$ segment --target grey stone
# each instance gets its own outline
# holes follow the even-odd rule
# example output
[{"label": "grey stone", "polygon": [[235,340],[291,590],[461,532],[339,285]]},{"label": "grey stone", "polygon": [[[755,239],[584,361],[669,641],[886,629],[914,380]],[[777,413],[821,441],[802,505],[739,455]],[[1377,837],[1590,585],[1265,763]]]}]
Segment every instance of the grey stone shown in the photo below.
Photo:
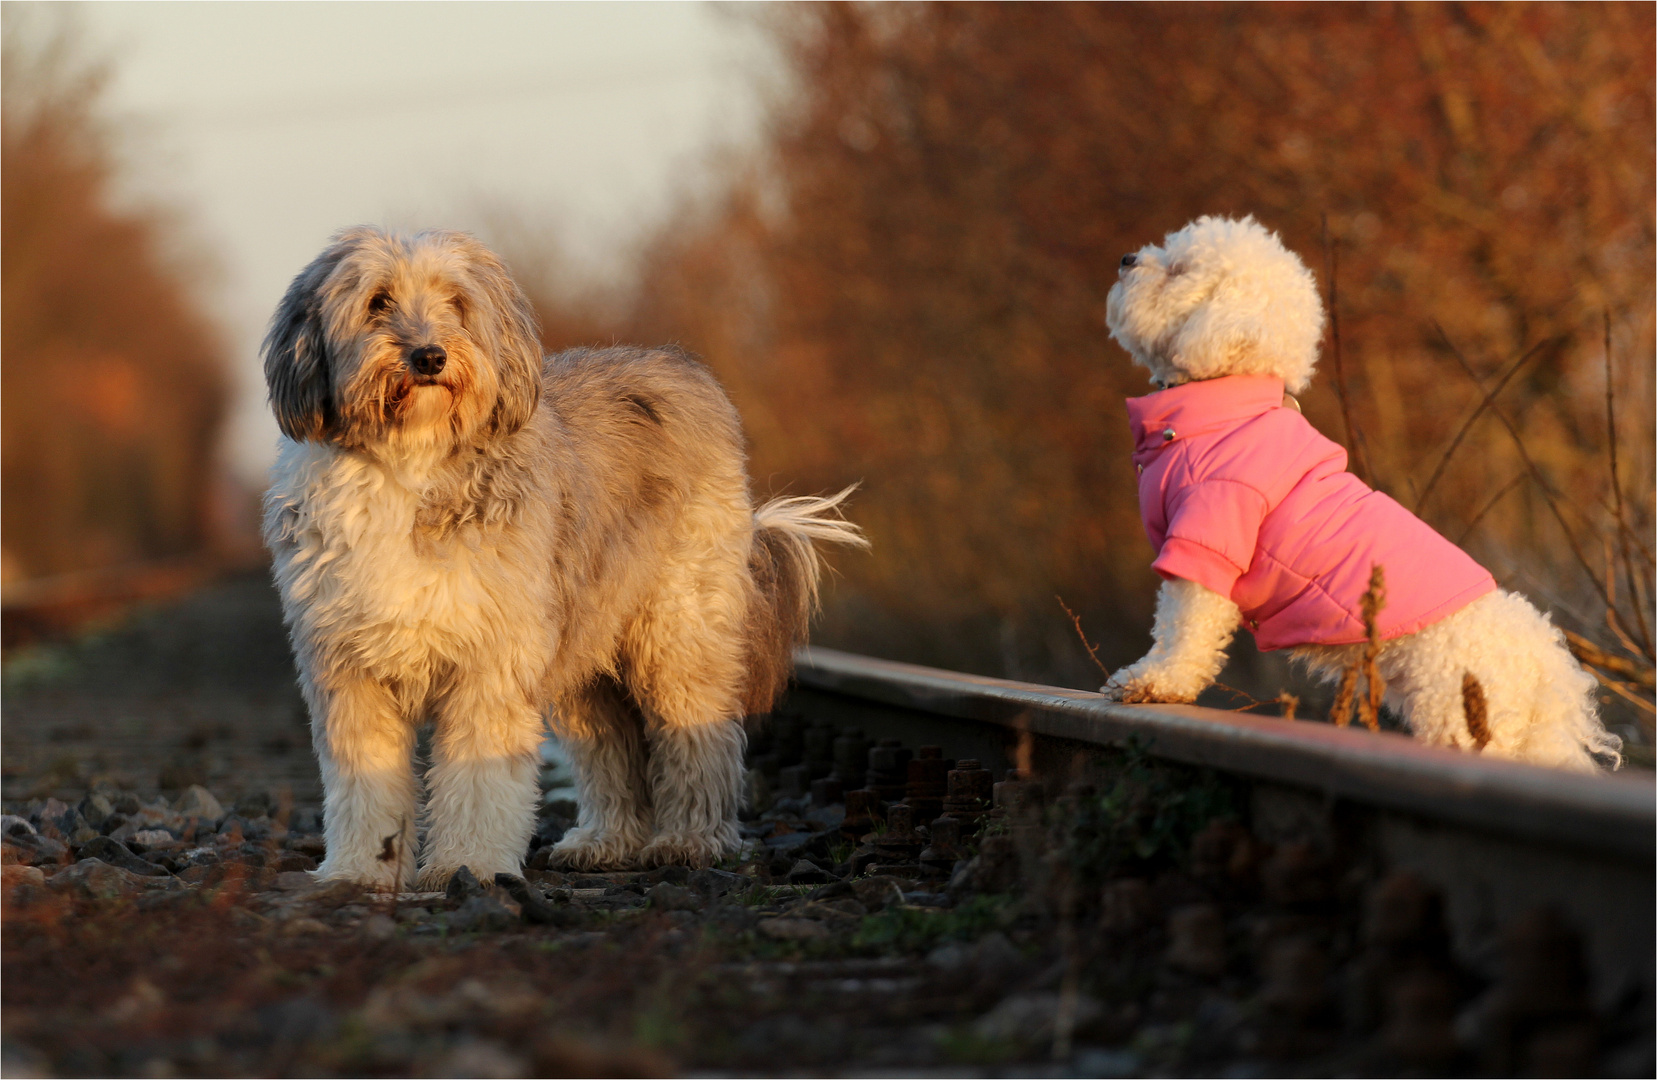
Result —
[{"label": "grey stone", "polygon": [[44,804],[32,813],[31,817],[40,829],[48,835],[55,834],[61,837],[73,831],[77,815],[73,807],[55,798],[48,798]]},{"label": "grey stone", "polygon": [[453,902],[461,902],[471,897],[479,895],[483,892],[483,886],[467,866],[462,866],[451,876],[445,891],[447,899]]},{"label": "grey stone", "polygon": [[789,917],[761,918],[756,925],[759,933],[774,940],[791,941],[823,940],[831,937],[829,929],[820,922],[812,919]]},{"label": "grey stone", "polygon": [[568,891],[557,890],[563,894],[561,903],[549,903],[536,888],[520,877],[500,872],[495,877],[495,885],[504,890],[519,907],[521,916],[526,922],[544,925],[567,926],[579,920],[577,915],[567,909]]},{"label": "grey stone", "polygon": [[803,859],[796,861],[784,878],[784,883],[792,885],[819,885],[827,883],[830,879],[830,875],[824,870],[808,860]]},{"label": "grey stone", "polygon": [[690,875],[686,885],[706,898],[716,898],[732,892],[746,891],[751,883],[749,879],[740,875],[710,868],[696,871]]},{"label": "grey stone", "polygon": [[1138,1076],[1141,1069],[1141,1059],[1132,1050],[1090,1048],[1077,1052],[1074,1061],[1073,1075],[1098,1078],[1102,1080],[1121,1080]]},{"label": "grey stone", "polygon": [[139,876],[95,858],[86,858],[59,872],[47,881],[47,887],[58,892],[67,892],[88,897],[108,899],[124,895],[143,887],[143,879]]},{"label": "grey stone", "polygon": [[69,861],[69,849],[63,842],[50,836],[42,834],[30,839],[31,852],[27,860],[32,866],[54,866],[63,864]]},{"label": "grey stone", "polygon": [[101,829],[107,819],[116,813],[114,803],[106,793],[94,792],[84,798],[79,807],[81,815],[88,825],[95,829]]},{"label": "grey stone", "polygon": [[520,916],[491,895],[472,895],[462,905],[448,916],[447,925],[452,932],[484,932],[505,930],[518,923]]},{"label": "grey stone", "polygon": [[663,882],[656,885],[646,893],[646,899],[652,908],[670,912],[695,911],[701,907],[701,901],[697,894],[687,888],[667,882]]},{"label": "grey stone", "polygon": [[110,837],[98,836],[89,841],[81,848],[79,853],[82,860],[95,859],[138,875],[151,876],[162,876],[169,873],[164,867],[148,862],[116,840]]},{"label": "grey stone", "polygon": [[795,832],[765,838],[763,842],[766,848],[775,853],[782,853],[791,852],[805,847],[817,839],[817,835],[809,832]]},{"label": "grey stone", "polygon": [[174,810],[181,815],[211,820],[215,824],[226,816],[226,811],[210,790],[198,784],[191,786],[178,798]]},{"label": "grey stone", "polygon": [[[985,1040],[1036,1046],[1051,1042],[1055,1032],[1055,1022],[1062,1006],[1060,994],[1050,992],[1012,995],[973,1023],[974,1034]],[[1074,1000],[1072,1016],[1072,1031],[1082,1029],[1095,1022],[1103,1015],[1103,1005],[1086,994],[1077,994]]]}]

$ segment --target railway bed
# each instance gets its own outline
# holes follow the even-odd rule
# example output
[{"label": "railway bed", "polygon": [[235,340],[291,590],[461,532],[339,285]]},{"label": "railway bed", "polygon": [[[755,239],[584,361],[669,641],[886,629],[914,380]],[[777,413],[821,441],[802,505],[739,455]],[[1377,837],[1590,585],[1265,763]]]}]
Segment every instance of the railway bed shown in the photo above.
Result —
[{"label": "railway bed", "polygon": [[1243,787],[1249,829],[1266,843],[1302,842],[1345,859],[1367,860],[1378,872],[1409,870],[1439,892],[1458,962],[1494,978],[1501,937],[1516,919],[1542,908],[1557,912],[1581,939],[1594,1003],[1601,1010],[1632,999],[1653,1001],[1657,817],[1652,774],[1638,771],[1588,777],[1423,745],[1400,735],[1189,706],[1116,704],[1092,693],[956,673],[811,647],[797,656],[796,684],[784,706],[812,725],[861,730],[869,739],[940,745],[948,757],[975,757],[999,775],[1023,758],[1051,790],[1063,785],[1090,751],[1131,746],[1151,758],[1215,771]]}]

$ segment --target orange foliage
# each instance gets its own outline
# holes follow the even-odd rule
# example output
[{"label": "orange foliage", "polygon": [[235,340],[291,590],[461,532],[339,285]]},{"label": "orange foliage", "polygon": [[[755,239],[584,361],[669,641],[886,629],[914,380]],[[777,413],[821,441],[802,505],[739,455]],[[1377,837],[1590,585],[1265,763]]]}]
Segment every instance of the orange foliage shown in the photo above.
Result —
[{"label": "orange foliage", "polygon": [[[704,355],[727,381],[750,423],[756,476],[808,491],[864,480],[853,515],[870,530],[874,555],[838,559],[844,574],[823,636],[842,646],[1025,676],[1097,682],[1050,598],[1066,595],[1101,636],[1107,659],[1127,660],[1143,648],[1154,579],[1139,522],[1121,398],[1150,389],[1104,332],[1103,307],[1120,256],[1204,213],[1253,214],[1285,236],[1324,280],[1337,257],[1342,358],[1356,432],[1345,432],[1329,352],[1305,408],[1331,437],[1357,442],[1375,483],[1411,507],[1483,395],[1453,358],[1458,349],[1489,387],[1510,360],[1537,349],[1499,398],[1584,550],[1598,557],[1592,534],[1610,535],[1601,315],[1612,318],[1624,490],[1638,542],[1650,547],[1652,488],[1654,29],[1649,5],[928,4],[785,6],[769,16],[796,79],[792,97],[779,107],[768,159],[719,206],[681,221],[652,248],[627,335],[680,341]],[[1504,425],[1487,412],[1467,432],[1421,513],[1538,600],[1588,612],[1598,601]]]},{"label": "orange foliage", "polygon": [[100,83],[96,73],[76,72],[67,40],[22,42],[8,21],[0,153],[0,328],[6,346],[0,392],[3,403],[3,540],[7,581],[201,551],[212,539],[210,502],[218,431],[226,396],[216,338],[194,306],[186,288],[160,257],[158,222],[109,207],[113,154],[92,113]]}]

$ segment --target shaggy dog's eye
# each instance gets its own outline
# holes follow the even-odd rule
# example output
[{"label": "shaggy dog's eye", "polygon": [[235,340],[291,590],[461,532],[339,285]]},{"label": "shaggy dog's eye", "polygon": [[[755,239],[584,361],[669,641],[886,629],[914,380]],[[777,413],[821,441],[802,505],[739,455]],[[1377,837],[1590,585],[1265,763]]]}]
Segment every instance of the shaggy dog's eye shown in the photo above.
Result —
[{"label": "shaggy dog's eye", "polygon": [[451,302],[460,318],[464,321],[468,314],[468,306],[465,299],[462,295],[457,294],[451,298]]},{"label": "shaggy dog's eye", "polygon": [[392,299],[388,292],[381,290],[370,299],[368,306],[370,314],[377,315],[386,311],[392,305]]},{"label": "shaggy dog's eye", "polygon": [[1134,253],[1123,255],[1120,264],[1121,268],[1130,268],[1136,265],[1139,257]]}]

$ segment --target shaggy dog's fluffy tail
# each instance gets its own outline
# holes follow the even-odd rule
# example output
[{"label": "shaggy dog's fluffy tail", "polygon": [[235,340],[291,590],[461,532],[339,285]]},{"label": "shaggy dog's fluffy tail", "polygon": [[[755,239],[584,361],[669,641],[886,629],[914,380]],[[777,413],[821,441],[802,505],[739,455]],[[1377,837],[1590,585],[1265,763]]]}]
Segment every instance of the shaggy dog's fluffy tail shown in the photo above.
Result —
[{"label": "shaggy dog's fluffy tail", "polygon": [[744,697],[745,712],[751,716],[769,712],[792,672],[792,652],[806,640],[810,617],[816,609],[822,563],[813,541],[869,547],[859,527],[840,516],[839,506],[856,489],[854,484],[832,496],[777,498],[763,505],[754,513],[755,537],[749,565],[755,588],[749,607],[747,633],[749,650],[747,687]]}]

